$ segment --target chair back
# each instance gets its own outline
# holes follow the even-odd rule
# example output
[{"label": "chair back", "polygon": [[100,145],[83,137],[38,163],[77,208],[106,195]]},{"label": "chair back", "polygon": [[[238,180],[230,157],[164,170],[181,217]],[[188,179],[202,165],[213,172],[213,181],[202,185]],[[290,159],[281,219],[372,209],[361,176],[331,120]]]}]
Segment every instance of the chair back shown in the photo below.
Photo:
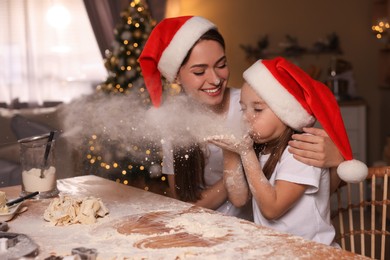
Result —
[{"label": "chair back", "polygon": [[[352,184],[348,183],[338,188],[335,194],[337,197],[337,208],[332,213],[332,219],[336,229],[336,240],[344,250],[350,251],[354,253],[373,258],[388,259],[390,255],[386,256],[386,237],[390,235],[386,225],[390,218],[387,206],[389,204],[388,195],[388,177],[390,174],[390,166],[385,166],[381,167],[370,167],[367,178],[361,182],[356,184]],[[387,242],[390,242],[388,238]]]}]

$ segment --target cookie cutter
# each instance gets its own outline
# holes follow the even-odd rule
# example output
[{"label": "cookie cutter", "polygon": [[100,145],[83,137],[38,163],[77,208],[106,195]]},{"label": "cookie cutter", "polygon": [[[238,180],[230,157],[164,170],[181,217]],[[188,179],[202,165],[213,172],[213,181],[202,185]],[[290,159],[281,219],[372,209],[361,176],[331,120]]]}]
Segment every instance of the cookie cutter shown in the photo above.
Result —
[{"label": "cookie cutter", "polygon": [[96,260],[97,256],[97,250],[93,248],[77,247],[79,248],[73,248],[71,252],[73,256],[74,255],[79,255],[81,259],[82,260]]},{"label": "cookie cutter", "polygon": [[30,238],[24,234],[4,232],[9,229],[7,224],[5,226],[3,222],[0,223],[0,227],[2,231],[0,231],[0,258],[5,257],[5,259],[19,259],[23,257],[34,257],[38,255],[39,251],[39,246]]}]

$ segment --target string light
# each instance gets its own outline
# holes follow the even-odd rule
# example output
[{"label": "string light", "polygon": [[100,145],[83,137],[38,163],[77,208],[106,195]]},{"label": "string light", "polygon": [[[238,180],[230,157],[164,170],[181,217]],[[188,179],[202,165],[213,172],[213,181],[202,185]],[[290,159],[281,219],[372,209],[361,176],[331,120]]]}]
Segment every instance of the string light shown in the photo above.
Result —
[{"label": "string light", "polygon": [[[107,79],[96,88],[98,92],[103,92],[109,94],[123,94],[136,93],[147,107],[151,106],[151,101],[143,83],[141,70],[138,62],[138,58],[140,54],[148,36],[156,23],[151,17],[147,9],[142,6],[142,1],[138,0],[132,0],[127,9],[121,12],[121,21],[114,30],[114,35],[116,42],[112,50],[106,50],[105,53],[104,65],[109,73]],[[133,179],[143,176],[151,176],[151,171],[149,171],[150,163],[154,163],[157,154],[152,145],[146,147],[132,143],[128,144],[121,144],[129,153],[128,157],[124,154],[117,154],[116,151],[123,150],[116,147],[115,140],[111,140],[105,136],[93,134],[86,139],[87,147],[85,165],[93,171],[98,171],[98,175],[106,175],[119,183],[129,185],[133,185]],[[131,159],[133,154],[142,155],[144,159],[140,162],[135,162]],[[145,184],[143,188],[146,190],[151,190],[149,186]],[[109,131],[104,129],[104,133],[108,135]],[[164,176],[160,181],[166,181]]]},{"label": "string light", "polygon": [[372,30],[375,34],[377,39],[382,39],[385,33],[386,35],[387,31],[388,30],[390,29],[390,25],[387,19],[382,19],[378,21],[378,23],[372,26]]},{"label": "string light", "polygon": [[[120,163],[116,162],[108,162],[104,161],[101,155],[94,156],[90,153],[86,155],[86,157],[90,165],[94,165],[97,164],[102,170],[106,170],[108,174],[110,170],[120,169],[121,178],[116,178],[116,182],[122,183],[128,185],[132,184],[129,179],[131,176],[127,175],[133,173],[138,171],[146,173],[147,165],[139,165],[135,166],[131,164],[127,164],[126,169],[121,168]],[[88,142],[91,145],[90,148],[93,147],[93,151],[100,150],[101,150],[96,148],[102,146],[98,144],[101,140],[96,134],[93,134]],[[146,156],[145,161],[147,162],[152,160],[148,157],[153,155],[152,150],[150,149],[146,149],[144,150],[137,146],[138,145],[133,145],[132,148],[135,151],[146,154],[147,158]],[[148,191],[151,188],[145,184],[143,188]],[[162,182],[166,181],[165,175],[160,178]],[[151,165],[155,164],[152,161]]]}]

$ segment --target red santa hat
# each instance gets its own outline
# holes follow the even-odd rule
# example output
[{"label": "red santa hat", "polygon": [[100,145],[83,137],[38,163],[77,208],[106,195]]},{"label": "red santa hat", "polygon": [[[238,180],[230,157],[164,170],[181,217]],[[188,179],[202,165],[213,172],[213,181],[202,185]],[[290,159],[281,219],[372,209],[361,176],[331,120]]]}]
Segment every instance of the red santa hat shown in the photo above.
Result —
[{"label": "red santa hat", "polygon": [[139,58],[139,61],[146,86],[151,98],[152,103],[156,107],[160,106],[162,93],[162,86],[161,75],[165,77],[171,84],[175,79],[180,67],[188,52],[199,38],[206,32],[211,29],[216,29],[215,25],[205,18],[197,16],[181,16],[183,17],[168,18],[164,19],[154,28],[149,37]]},{"label": "red santa hat", "polygon": [[281,57],[278,57],[270,60],[260,60],[256,62],[244,72],[243,76],[246,81],[267,104],[274,113],[286,124],[296,130],[301,131],[303,127],[312,126],[317,119],[321,125],[338,148],[345,160],[337,167],[337,172],[340,178],[345,181],[355,183],[367,178],[368,168],[364,163],[353,159],[352,151],[338,104],[333,94],[326,85],[313,79],[300,68]]}]

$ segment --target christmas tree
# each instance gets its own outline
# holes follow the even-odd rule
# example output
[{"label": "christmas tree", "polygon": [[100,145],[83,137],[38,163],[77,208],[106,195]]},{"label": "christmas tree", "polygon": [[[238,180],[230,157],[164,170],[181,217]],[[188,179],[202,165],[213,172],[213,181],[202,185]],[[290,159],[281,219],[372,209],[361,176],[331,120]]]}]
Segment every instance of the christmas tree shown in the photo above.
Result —
[{"label": "christmas tree", "polygon": [[[142,105],[146,107],[151,106],[149,95],[144,84],[140,66],[138,62],[138,58],[142,51],[148,37],[156,23],[152,18],[146,6],[139,0],[133,0],[125,10],[121,14],[121,20],[114,30],[115,40],[111,50],[106,50],[106,57],[104,61],[108,74],[106,81],[100,84],[97,88],[97,94],[103,93],[109,95],[131,95],[138,101],[131,105]],[[114,140],[108,135],[99,135],[93,134],[87,142],[86,147],[88,147],[84,166],[84,170],[90,174],[94,174],[126,184],[140,187],[149,190],[147,179],[160,170],[161,164],[159,157],[160,148],[153,144],[146,144],[146,147],[141,147],[137,144],[125,143],[121,143]],[[134,160],[135,157],[140,158],[139,154],[143,156],[144,160]],[[160,178],[165,182],[165,176]],[[139,155],[134,156],[135,152]]]},{"label": "christmas tree", "polygon": [[129,4],[128,8],[121,13],[121,21],[114,30],[114,36],[115,40],[113,44],[112,50],[106,50],[105,66],[108,71],[108,76],[105,82],[96,87],[98,91],[102,91],[109,94],[136,94],[146,104],[150,104],[149,96],[145,88],[138,59],[149,35],[156,23],[152,18],[149,11],[146,7],[140,0],[134,0]]}]

